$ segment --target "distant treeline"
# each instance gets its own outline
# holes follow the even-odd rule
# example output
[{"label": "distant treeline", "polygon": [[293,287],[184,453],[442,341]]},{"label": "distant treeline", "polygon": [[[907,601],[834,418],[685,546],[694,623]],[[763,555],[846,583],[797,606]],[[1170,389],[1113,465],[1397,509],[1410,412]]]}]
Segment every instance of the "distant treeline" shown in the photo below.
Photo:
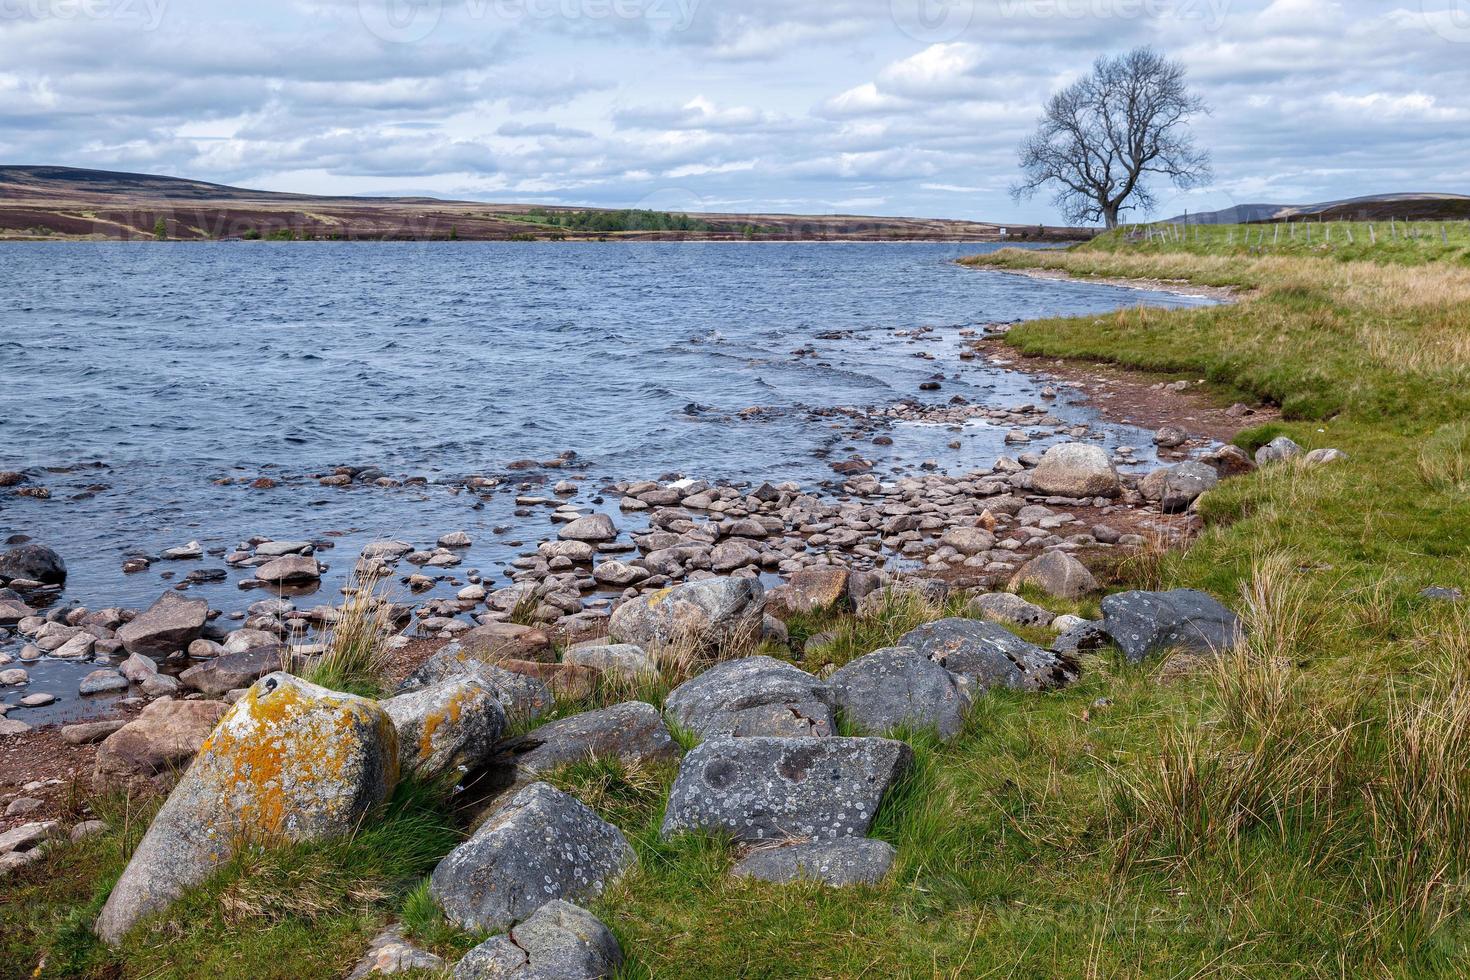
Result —
[{"label": "distant treeline", "polygon": [[542,208],[534,208],[524,214],[526,220],[574,231],[594,232],[657,231],[710,232],[713,227],[707,222],[687,215],[641,209],[604,211],[549,212]]}]

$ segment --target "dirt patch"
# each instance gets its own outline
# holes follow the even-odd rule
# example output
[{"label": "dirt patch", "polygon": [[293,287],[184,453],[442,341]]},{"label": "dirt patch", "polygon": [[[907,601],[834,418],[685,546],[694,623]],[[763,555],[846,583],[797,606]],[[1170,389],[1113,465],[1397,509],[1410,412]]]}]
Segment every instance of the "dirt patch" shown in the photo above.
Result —
[{"label": "dirt patch", "polygon": [[[91,745],[73,746],[61,739],[58,726],[37,729],[22,736],[0,739],[0,833],[28,822],[47,820],[70,820],[79,799],[89,794],[96,747]],[[36,810],[8,817],[3,816],[4,811],[15,799],[39,799],[43,804]],[[35,782],[47,784],[37,789],[27,790],[22,787]]]}]

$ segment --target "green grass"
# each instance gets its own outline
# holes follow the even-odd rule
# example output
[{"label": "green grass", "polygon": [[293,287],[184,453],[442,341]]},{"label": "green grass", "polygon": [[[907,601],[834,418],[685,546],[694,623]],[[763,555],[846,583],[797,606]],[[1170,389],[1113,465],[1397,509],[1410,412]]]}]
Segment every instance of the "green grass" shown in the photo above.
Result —
[{"label": "green grass", "polygon": [[1100,238],[1091,247],[1119,251],[1225,256],[1284,255],[1325,258],[1343,262],[1362,261],[1402,264],[1445,262],[1470,263],[1470,221],[1410,222],[1387,221],[1347,222],[1342,221],[1179,226],[1143,225],[1122,229]]}]

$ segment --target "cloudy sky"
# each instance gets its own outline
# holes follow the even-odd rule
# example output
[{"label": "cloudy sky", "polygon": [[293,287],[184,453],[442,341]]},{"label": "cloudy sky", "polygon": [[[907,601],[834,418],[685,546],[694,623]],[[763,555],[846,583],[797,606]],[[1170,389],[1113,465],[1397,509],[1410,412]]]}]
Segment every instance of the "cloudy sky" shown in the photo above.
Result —
[{"label": "cloudy sky", "polygon": [[1241,203],[1323,200],[1389,190],[1470,190],[1470,0],[608,0],[253,0],[248,4],[184,0],[0,0],[0,163],[56,164],[171,174],[268,189],[340,193],[425,193],[475,199],[723,211],[847,212],[1055,221],[1047,199],[1014,204],[1005,191],[1015,178],[1015,149],[1048,93],[1082,73],[1096,55],[1148,43],[1188,63],[1193,83],[1215,110],[1196,129],[1215,159],[1215,183],[1186,195],[1161,193],[1161,214]]}]

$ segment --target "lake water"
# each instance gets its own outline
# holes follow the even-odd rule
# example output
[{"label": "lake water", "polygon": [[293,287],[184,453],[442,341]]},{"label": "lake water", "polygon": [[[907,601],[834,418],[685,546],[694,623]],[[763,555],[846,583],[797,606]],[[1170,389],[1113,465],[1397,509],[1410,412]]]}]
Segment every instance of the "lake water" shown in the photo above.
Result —
[{"label": "lake water", "polygon": [[[429,546],[445,531],[466,530],[476,540],[456,574],[478,567],[491,587],[508,584],[501,565],[556,532],[546,509],[516,515],[515,488],[580,476],[587,490],[571,500],[592,507],[606,482],[680,474],[710,480],[816,482],[835,479],[828,463],[857,451],[876,462],[880,478],[930,459],[952,473],[989,465],[1005,451],[1003,427],[899,425],[889,447],[856,442],[817,410],[840,406],[886,406],[906,397],[939,404],[956,396],[998,406],[1037,401],[1044,381],[978,361],[960,362],[961,330],[992,322],[1109,310],[1140,303],[1192,306],[1205,300],[1099,285],[1036,280],[956,266],[952,260],[992,246],[944,244],[133,244],[37,243],[0,247],[0,470],[25,470],[53,499],[32,501],[0,489],[0,540],[23,533],[60,551],[71,571],[62,602],[98,606],[147,604],[194,569],[226,567],[218,556],[252,534],[337,541],[318,556],[333,567],[316,602],[330,601],[364,542],[390,536]],[[310,477],[340,465],[376,466],[393,478],[423,477],[425,486],[325,488]],[[128,554],[155,554],[193,539],[214,553],[199,562],[160,562],[141,574],[121,573]],[[236,586],[248,573],[231,570],[226,581],[192,590],[230,611],[261,597]],[[1106,445],[1150,446],[1146,432],[1099,424]],[[560,470],[511,470],[509,463],[568,454],[576,460]],[[71,676],[94,665],[53,665],[53,693],[75,695]],[[1094,411],[1065,397],[1054,411],[1070,421],[1097,423]],[[503,492],[479,495],[461,489],[470,475],[503,479]],[[263,474],[282,483],[269,491],[248,486]],[[919,384],[939,376],[942,390],[921,393]],[[920,339],[894,335],[921,327],[936,328]]]}]

